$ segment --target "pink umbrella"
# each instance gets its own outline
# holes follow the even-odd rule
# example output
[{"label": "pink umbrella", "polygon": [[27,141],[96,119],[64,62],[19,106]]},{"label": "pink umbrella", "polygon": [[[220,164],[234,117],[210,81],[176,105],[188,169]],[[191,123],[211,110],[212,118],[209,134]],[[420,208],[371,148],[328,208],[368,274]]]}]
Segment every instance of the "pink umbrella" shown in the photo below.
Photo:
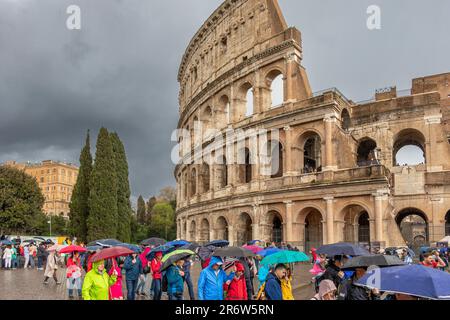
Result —
[{"label": "pink umbrella", "polygon": [[65,247],[60,250],[59,249],[59,253],[64,254],[76,252],[86,252],[87,250],[86,248],[79,246],[74,245],[70,245],[66,247]]},{"label": "pink umbrella", "polygon": [[258,246],[252,245],[247,245],[242,247],[244,248],[251,251],[255,254],[257,254],[259,252],[264,250],[263,248]]}]

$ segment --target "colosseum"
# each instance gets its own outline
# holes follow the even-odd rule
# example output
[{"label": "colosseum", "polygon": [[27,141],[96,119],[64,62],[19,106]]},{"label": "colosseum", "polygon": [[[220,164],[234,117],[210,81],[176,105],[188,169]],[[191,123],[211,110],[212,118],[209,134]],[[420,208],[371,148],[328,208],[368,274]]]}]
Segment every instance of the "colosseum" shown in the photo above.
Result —
[{"label": "colosseum", "polygon": [[[178,128],[189,134],[179,134],[181,160],[175,170],[177,185],[177,237],[201,243],[225,238],[236,246],[253,239],[290,243],[304,250],[323,244],[345,241],[373,247],[384,247],[405,245],[418,246],[439,241],[450,232],[450,73],[413,79],[410,91],[399,91],[394,87],[376,91],[373,100],[357,103],[347,98],[336,88],[313,93],[305,69],[302,65],[303,51],[300,30],[288,26],[276,0],[226,0],[207,20],[192,39],[182,59],[178,74],[180,113]],[[397,157],[406,147],[419,152],[419,160],[399,161]],[[246,132],[235,139],[229,138],[228,132]],[[269,166],[276,170],[261,170]]]}]

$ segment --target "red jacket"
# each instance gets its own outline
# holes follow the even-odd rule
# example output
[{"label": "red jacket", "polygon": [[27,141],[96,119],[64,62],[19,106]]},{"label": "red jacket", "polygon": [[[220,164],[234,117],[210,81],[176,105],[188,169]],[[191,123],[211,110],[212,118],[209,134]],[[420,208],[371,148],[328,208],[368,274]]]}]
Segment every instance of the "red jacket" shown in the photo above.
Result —
[{"label": "red jacket", "polygon": [[162,278],[160,269],[162,264],[159,260],[159,262],[155,259],[154,258],[151,262],[151,268],[153,279],[160,279]]},{"label": "red jacket", "polygon": [[242,275],[239,279],[233,278],[233,279],[227,289],[227,295],[225,300],[248,300],[247,290],[245,277]]}]

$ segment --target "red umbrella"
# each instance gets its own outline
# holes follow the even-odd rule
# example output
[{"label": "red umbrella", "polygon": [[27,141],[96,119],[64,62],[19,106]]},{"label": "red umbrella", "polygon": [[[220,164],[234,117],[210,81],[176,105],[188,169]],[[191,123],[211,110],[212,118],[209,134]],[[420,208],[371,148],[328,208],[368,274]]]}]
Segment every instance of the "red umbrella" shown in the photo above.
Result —
[{"label": "red umbrella", "polygon": [[100,251],[100,252],[93,255],[90,261],[93,262],[110,259],[123,256],[127,256],[132,254],[135,253],[135,252],[127,248],[118,246],[119,247],[113,247],[104,249]]},{"label": "red umbrella", "polygon": [[58,252],[62,254],[67,254],[75,252],[85,252],[88,250],[85,248],[80,246],[74,245],[70,245],[62,249]]},{"label": "red umbrella", "polygon": [[258,246],[252,245],[247,245],[242,247],[244,248],[251,251],[255,254],[256,254],[261,251],[263,250],[263,248]]}]

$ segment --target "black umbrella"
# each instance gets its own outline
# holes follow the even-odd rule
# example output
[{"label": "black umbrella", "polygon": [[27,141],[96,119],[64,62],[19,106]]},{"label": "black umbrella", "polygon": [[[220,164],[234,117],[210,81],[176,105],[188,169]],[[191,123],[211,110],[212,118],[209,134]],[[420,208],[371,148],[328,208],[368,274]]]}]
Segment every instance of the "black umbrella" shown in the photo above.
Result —
[{"label": "black umbrella", "polygon": [[330,257],[343,255],[356,256],[368,256],[372,254],[359,246],[349,243],[337,243],[335,244],[325,245],[320,247],[317,251],[317,254],[324,254]]},{"label": "black umbrella", "polygon": [[382,255],[371,255],[369,256],[361,256],[355,257],[348,261],[341,269],[346,270],[360,268],[367,268],[371,266],[385,267],[394,266],[400,266],[406,264],[396,256]]},{"label": "black umbrella", "polygon": [[172,265],[178,261],[181,260],[185,259],[193,255],[192,254],[192,253],[185,252],[183,253],[175,254],[169,257],[162,265],[160,270],[162,272],[167,269]]},{"label": "black umbrella", "polygon": [[99,245],[104,247],[108,247],[117,246],[123,243],[116,239],[102,239],[100,240],[93,241],[88,243],[87,246],[92,246]]},{"label": "black umbrella", "polygon": [[195,243],[190,243],[178,248],[178,250],[190,250],[196,252],[196,250],[201,246]]},{"label": "black umbrella", "polygon": [[240,247],[226,247],[224,248],[220,248],[214,251],[213,256],[220,257],[238,257],[236,258],[245,257],[255,257],[255,254],[251,251],[247,249]]},{"label": "black umbrella", "polygon": [[197,253],[199,257],[200,257],[202,261],[206,261],[207,259],[211,258],[215,250],[217,250],[217,247],[211,246],[204,246],[199,248]]},{"label": "black umbrella", "polygon": [[215,241],[211,241],[211,242],[206,244],[205,247],[209,246],[220,247],[225,247],[229,245],[229,241],[225,240],[213,240]]},{"label": "black umbrella", "polygon": [[161,246],[165,244],[166,244],[167,241],[161,238],[158,238],[154,237],[152,238],[146,239],[141,242],[141,245],[150,246]]}]

